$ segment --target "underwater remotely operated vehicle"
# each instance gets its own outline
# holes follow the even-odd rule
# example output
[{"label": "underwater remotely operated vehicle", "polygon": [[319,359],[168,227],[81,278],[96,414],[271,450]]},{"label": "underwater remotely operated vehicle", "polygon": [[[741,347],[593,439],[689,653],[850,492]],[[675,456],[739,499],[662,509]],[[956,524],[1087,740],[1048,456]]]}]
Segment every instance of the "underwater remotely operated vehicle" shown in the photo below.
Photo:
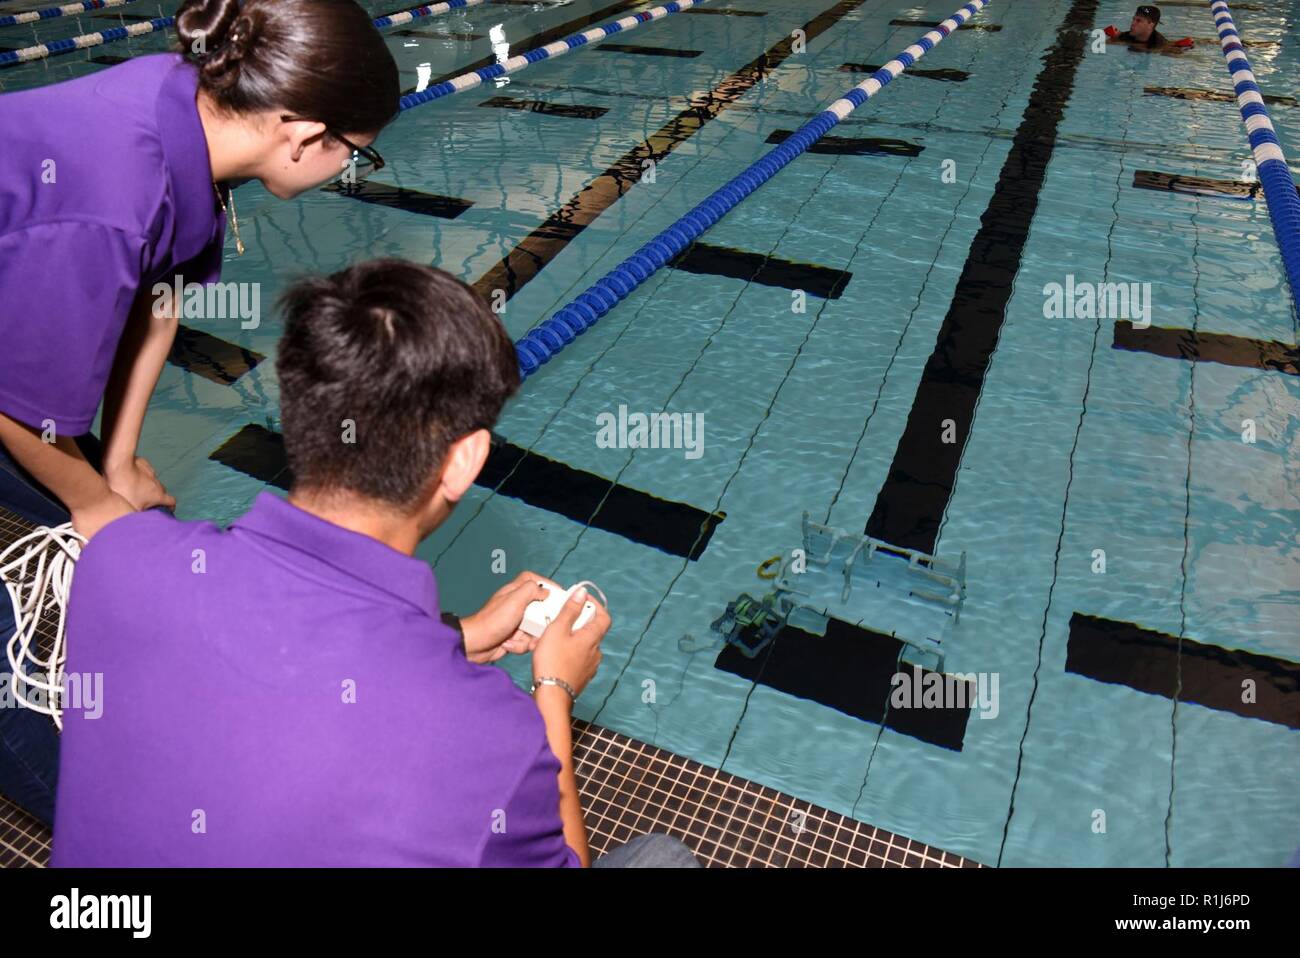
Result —
[{"label": "underwater remotely operated vehicle", "polygon": [[746,593],[731,602],[711,627],[749,659],[759,655],[787,625],[823,637],[832,618],[888,634],[905,644],[904,662],[944,671],[944,642],[958,622],[965,595],[966,553],[954,562],[812,521],[806,511],[802,517],[802,546],[783,558],[773,557],[759,567],[759,576],[773,581],[773,589],[760,599]]}]

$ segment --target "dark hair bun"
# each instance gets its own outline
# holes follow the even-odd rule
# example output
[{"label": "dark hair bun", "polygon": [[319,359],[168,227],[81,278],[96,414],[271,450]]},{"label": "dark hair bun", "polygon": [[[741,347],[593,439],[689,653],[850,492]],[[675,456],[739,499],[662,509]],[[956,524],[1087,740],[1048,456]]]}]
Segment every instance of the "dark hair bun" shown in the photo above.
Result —
[{"label": "dark hair bun", "polygon": [[353,0],[183,0],[174,18],[183,57],[199,71],[199,88],[220,109],[237,115],[272,110],[309,117],[343,133],[378,133],[398,112],[401,87],[397,69],[385,40],[364,8]]},{"label": "dark hair bun", "polygon": [[185,53],[196,59],[211,53],[224,42],[231,24],[239,14],[239,0],[184,0],[175,16],[175,26]]},{"label": "dark hair bun", "polygon": [[199,66],[206,86],[218,88],[235,82],[237,75],[235,68],[248,51],[253,40],[254,22],[247,14],[241,14],[239,0],[185,0],[176,14],[175,23],[185,57]]}]

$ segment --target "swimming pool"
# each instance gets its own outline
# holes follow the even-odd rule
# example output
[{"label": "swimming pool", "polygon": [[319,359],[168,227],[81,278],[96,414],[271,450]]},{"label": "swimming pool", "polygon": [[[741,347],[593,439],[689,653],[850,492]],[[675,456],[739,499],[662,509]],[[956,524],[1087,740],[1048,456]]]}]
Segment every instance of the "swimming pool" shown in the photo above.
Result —
[{"label": "swimming pool", "polygon": [[[435,564],[447,608],[468,611],[520,568],[603,587],[615,618],[601,671],[577,704],[579,717],[991,865],[1280,865],[1300,843],[1296,747],[1300,386],[1294,372],[1239,357],[1296,350],[1295,319],[1263,200],[1185,178],[1249,182],[1248,151],[1235,104],[1193,92],[1230,89],[1215,43],[1176,57],[1090,47],[1090,28],[1128,22],[1129,4],[998,0],[958,31],[710,230],[684,261],[659,273],[528,381],[500,422],[495,472],[420,551]],[[156,392],[142,445],[187,517],[230,521],[284,468],[277,456],[274,296],[299,272],[336,270],[357,258],[390,254],[440,266],[507,301],[502,318],[517,339],[854,84],[953,10],[947,3],[716,0],[477,90],[407,111],[379,141],[389,164],[357,198],[321,191],[283,205],[250,184],[236,192],[246,255],[228,245],[223,279],[260,285],[259,319],[195,320]],[[788,631],[759,659],[740,661],[708,627],[740,592],[763,593],[756,566],[800,544],[803,511],[819,522],[967,560],[962,620],[945,641],[946,671],[998,676],[996,709],[972,709],[960,726],[892,728],[867,718],[897,649],[860,629],[818,640]],[[465,69],[509,42],[511,54],[655,4],[496,2],[388,32],[410,88]],[[1265,11],[1244,3],[1233,11],[1265,93],[1285,147],[1295,159],[1296,4]],[[1094,283],[1150,284],[1149,329],[1117,329],[1115,316],[1056,315],[1044,288]],[[599,441],[600,416],[620,411],[703,417],[703,448],[639,448]],[[105,68],[89,59],[155,52],[167,42],[155,35],[0,72],[5,91]],[[949,485],[911,496],[901,477],[944,465],[908,459],[916,435],[947,418],[959,433]],[[963,394],[945,392],[935,416],[935,355],[980,356],[987,366]],[[1215,36],[1207,4],[1164,4],[1166,35]],[[108,14],[37,25],[41,42],[116,22]],[[1240,702],[1245,680],[1256,681],[1258,702]],[[1186,329],[1206,336],[1188,360]]]}]

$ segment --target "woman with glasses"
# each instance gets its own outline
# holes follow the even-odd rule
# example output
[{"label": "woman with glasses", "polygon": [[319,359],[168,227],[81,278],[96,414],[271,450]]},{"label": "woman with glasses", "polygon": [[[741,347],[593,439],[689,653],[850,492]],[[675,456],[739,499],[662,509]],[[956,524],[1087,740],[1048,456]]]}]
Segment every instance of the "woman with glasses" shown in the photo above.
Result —
[{"label": "woman with glasses", "polygon": [[[5,468],[0,477],[0,506],[7,486],[23,481],[15,497],[42,521],[67,519],[86,537],[125,512],[175,504],[136,449],[146,407],[178,326],[152,293],[154,283],[218,281],[227,221],[242,252],[230,182],[257,178],[277,198],[288,199],[359,167],[361,175],[383,163],[369,144],[398,111],[400,88],[396,65],[369,17],[354,0],[186,0],[175,17],[181,53],[144,56],[76,80],[0,96],[0,327],[6,346],[0,353],[0,438]],[[87,434],[102,400],[101,461],[87,458]]]},{"label": "woman with glasses", "polygon": [[[211,283],[219,280],[227,220],[242,253],[230,182],[256,178],[277,198],[290,199],[344,173],[358,176],[383,164],[369,143],[398,113],[400,89],[396,64],[365,10],[350,0],[188,0],[175,15],[180,52],[142,56],[85,77],[0,96],[0,447],[0,506],[51,527],[67,521],[86,539],[127,512],[176,504],[137,449],[146,408],[178,329],[174,305],[153,294],[154,284]],[[0,791],[48,822],[52,818],[54,731],[47,718],[23,708],[0,708]],[[0,593],[0,640],[13,632],[8,598]],[[101,402],[100,440],[88,436]]]}]

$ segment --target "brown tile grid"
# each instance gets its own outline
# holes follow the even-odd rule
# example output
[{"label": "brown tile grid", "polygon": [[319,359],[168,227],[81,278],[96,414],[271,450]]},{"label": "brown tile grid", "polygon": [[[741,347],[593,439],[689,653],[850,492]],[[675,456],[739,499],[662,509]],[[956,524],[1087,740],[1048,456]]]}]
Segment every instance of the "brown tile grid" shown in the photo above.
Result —
[{"label": "brown tile grid", "polygon": [[[48,859],[50,848],[50,834],[45,825],[0,795],[0,868],[43,867]],[[32,531],[36,527],[22,517],[4,508],[0,508],[0,550]],[[37,627],[37,649],[42,656],[48,655],[54,636],[55,622],[47,615]],[[1,672],[8,674],[8,662],[0,651]],[[9,602],[8,596],[0,589],[0,601]],[[7,642],[9,635],[0,636],[0,642]]]},{"label": "brown tile grid", "polygon": [[[10,510],[0,507],[0,551],[35,529],[34,525]],[[57,609],[47,609],[37,627],[35,647],[38,654],[43,658],[47,658],[52,648],[57,628]],[[0,588],[0,601],[9,602],[8,595]],[[0,652],[0,662],[4,663],[4,672],[8,669],[7,659]],[[7,642],[9,635],[3,635],[0,639]]]},{"label": "brown tile grid", "polygon": [[[600,854],[642,833],[663,832],[680,837],[708,867],[980,867],[975,861],[873,827],[768,788],[586,722],[573,721],[576,770],[593,854]],[[50,832],[39,822],[0,796],[0,867],[42,867],[49,857]],[[0,549],[30,530],[30,523],[0,507]]]},{"label": "brown tile grid", "polygon": [[982,867],[975,861],[873,827],[768,788],[605,729],[574,720],[574,757],[593,856],[622,844],[639,833],[664,832],[684,840],[706,867]]},{"label": "brown tile grid", "polygon": [[43,824],[0,795],[0,868],[45,867],[50,851],[50,832]]}]

